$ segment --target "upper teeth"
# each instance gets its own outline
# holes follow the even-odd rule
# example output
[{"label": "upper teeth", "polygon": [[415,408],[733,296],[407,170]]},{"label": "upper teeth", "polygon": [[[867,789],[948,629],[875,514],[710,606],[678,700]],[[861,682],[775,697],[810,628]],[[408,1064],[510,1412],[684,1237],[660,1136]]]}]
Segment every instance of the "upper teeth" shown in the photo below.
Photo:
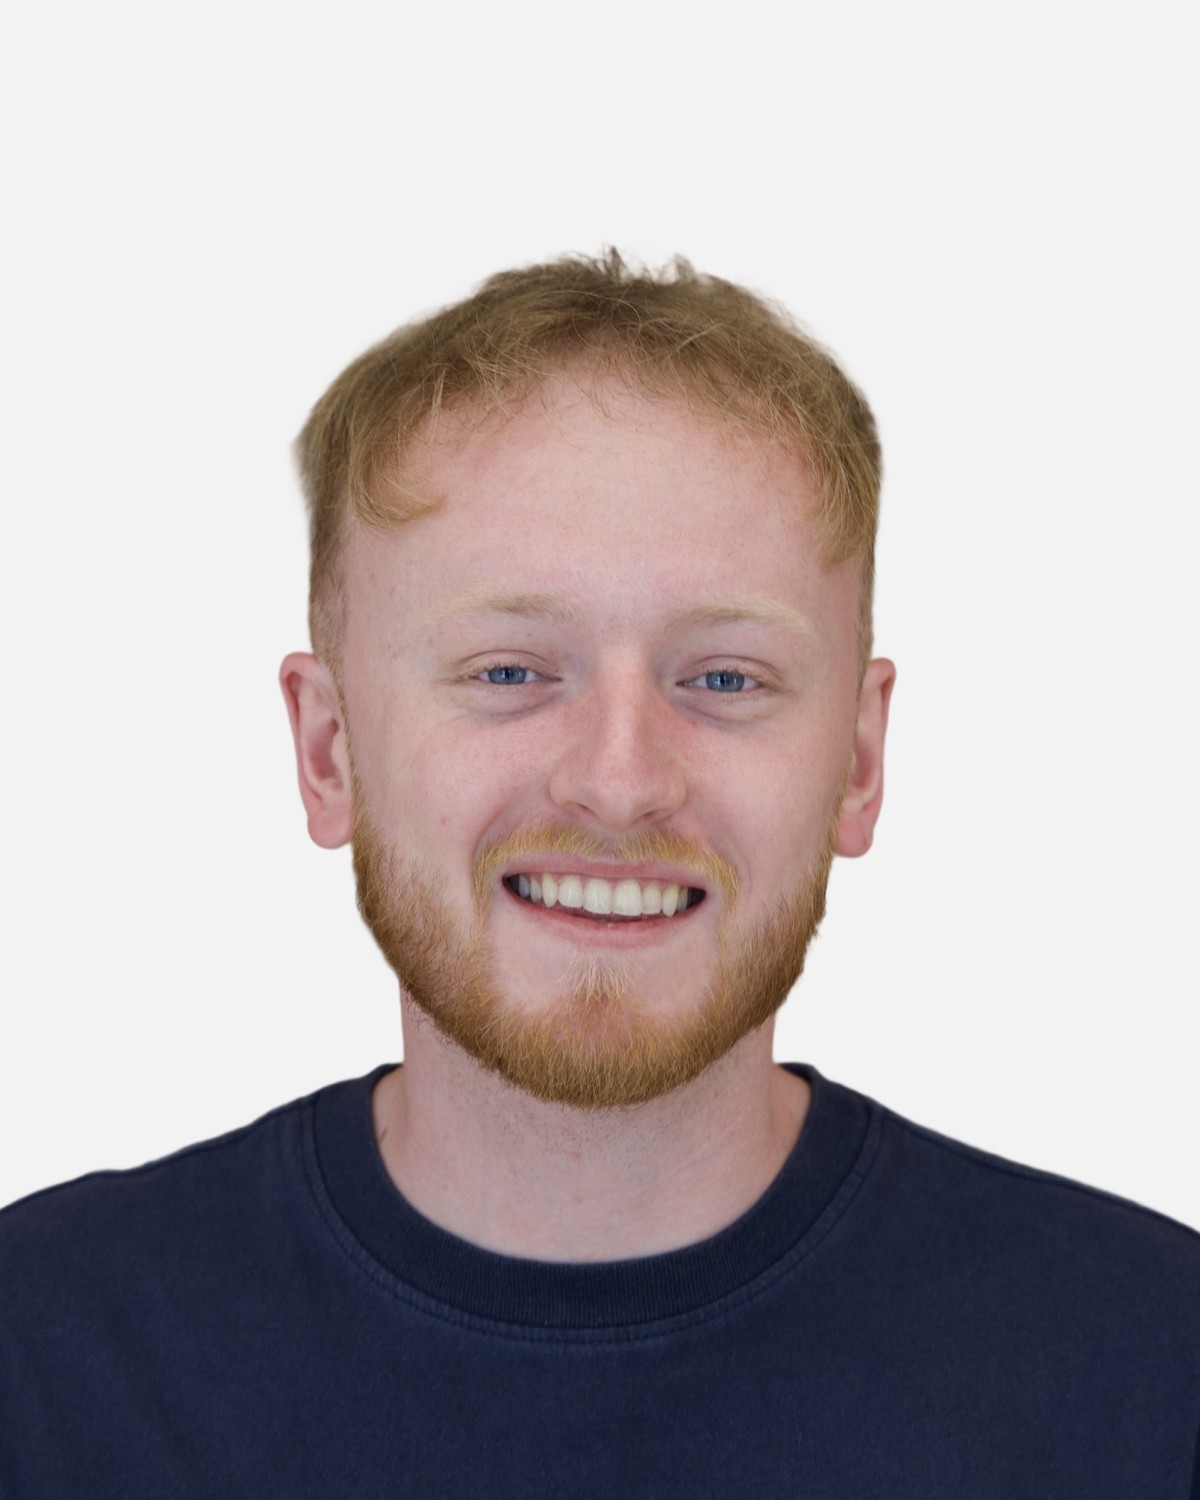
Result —
[{"label": "upper teeth", "polygon": [[691,888],[673,883],[645,882],[629,879],[613,882],[595,877],[584,879],[576,875],[554,876],[548,873],[537,876],[521,874],[514,879],[520,897],[551,907],[558,905],[570,909],[581,909],[591,914],[631,917],[660,914],[669,917],[686,908],[694,898]]}]

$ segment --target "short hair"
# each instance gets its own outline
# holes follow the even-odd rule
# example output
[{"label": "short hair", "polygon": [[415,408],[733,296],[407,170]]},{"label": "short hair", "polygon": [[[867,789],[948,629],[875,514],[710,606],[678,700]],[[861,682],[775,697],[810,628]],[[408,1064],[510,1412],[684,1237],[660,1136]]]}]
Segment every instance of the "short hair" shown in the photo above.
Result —
[{"label": "short hair", "polygon": [[403,326],[351,363],[321,397],[296,441],[297,462],[309,510],[311,551],[309,617],[314,649],[340,678],[340,638],[344,607],[338,562],[349,517],[381,530],[401,524],[430,507],[400,480],[406,449],[428,423],[450,408],[510,409],[555,374],[578,367],[618,374],[649,394],[682,400],[724,420],[763,434],[803,459],[813,481],[825,566],[858,560],[861,582],[860,651],[864,664],[870,648],[874,555],[881,477],[881,454],[875,422],[863,396],[830,355],[780,307],[733,283],[697,272],[680,257],[658,272],[631,267],[612,249],[598,258],[575,256],[494,275],[467,299]]}]

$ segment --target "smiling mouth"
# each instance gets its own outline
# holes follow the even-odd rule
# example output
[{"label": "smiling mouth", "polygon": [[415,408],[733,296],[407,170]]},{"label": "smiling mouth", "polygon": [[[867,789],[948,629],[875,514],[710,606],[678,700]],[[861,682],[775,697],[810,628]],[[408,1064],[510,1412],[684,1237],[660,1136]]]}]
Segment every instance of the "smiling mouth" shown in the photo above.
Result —
[{"label": "smiling mouth", "polygon": [[649,918],[672,917],[703,902],[706,893],[701,889],[673,883],[627,879],[615,882],[593,877],[515,874],[504,878],[502,883],[517,899],[545,909],[557,909],[568,915],[613,921],[636,921]]}]

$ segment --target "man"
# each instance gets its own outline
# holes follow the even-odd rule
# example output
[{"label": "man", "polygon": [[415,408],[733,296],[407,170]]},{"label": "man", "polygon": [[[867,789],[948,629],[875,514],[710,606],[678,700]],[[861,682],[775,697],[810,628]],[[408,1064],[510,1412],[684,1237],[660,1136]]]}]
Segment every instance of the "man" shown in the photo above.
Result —
[{"label": "man", "polygon": [[312,652],[288,657],[281,672],[311,837],[329,848],[352,841],[361,911],[400,981],[405,1064],[318,1093],[227,1137],[134,1172],[87,1178],[9,1209],[2,1238],[8,1302],[1,1488],[5,1495],[510,1496],[1180,1497],[1200,1495],[1200,1239],[1131,1205],[937,1138],[807,1068],[772,1062],[771,1028],[821,917],[831,858],[865,853],[879,812],[892,663],[871,656],[870,602],[880,457],[869,409],[829,356],[751,294],[679,267],[659,278],[635,273],[612,256],[502,274],[466,302],[400,332],[349,367],[317,405],[299,443],[312,520]]}]

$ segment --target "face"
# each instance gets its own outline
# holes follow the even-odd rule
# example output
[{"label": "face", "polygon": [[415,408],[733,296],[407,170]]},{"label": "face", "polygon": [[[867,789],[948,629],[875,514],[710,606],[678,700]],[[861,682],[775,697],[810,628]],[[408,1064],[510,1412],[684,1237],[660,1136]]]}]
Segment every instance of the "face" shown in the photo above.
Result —
[{"label": "face", "polygon": [[[768,1020],[794,981],[821,914],[831,855],[864,850],[876,815],[890,664],[872,662],[860,687],[857,575],[852,567],[824,570],[803,466],[763,438],[724,431],[684,407],[607,385],[600,403],[564,376],[514,415],[448,431],[410,454],[408,481],[442,503],[388,535],[356,530],[347,542],[342,702],[325,714],[327,786],[305,796],[318,842],[337,843],[352,829],[361,908],[409,996],[458,1045],[529,1093],[583,1107],[631,1104],[684,1084]],[[322,669],[308,657],[306,689],[293,695],[298,738],[323,691]],[[338,734],[348,746],[346,772],[338,782]]]}]

